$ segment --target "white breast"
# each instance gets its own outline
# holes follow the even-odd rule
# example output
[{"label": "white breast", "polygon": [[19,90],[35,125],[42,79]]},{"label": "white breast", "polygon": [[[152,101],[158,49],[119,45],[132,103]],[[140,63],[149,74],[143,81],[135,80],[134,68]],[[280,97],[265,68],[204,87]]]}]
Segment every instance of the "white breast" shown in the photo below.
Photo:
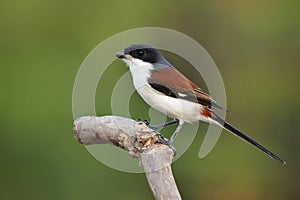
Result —
[{"label": "white breast", "polygon": [[134,59],[134,57],[130,62],[126,62],[129,66],[131,74],[132,74],[134,87],[135,87],[137,91],[139,88],[145,86],[143,85],[148,85],[148,78],[150,77],[151,71],[152,70],[154,69],[151,63],[144,62],[138,59]]}]

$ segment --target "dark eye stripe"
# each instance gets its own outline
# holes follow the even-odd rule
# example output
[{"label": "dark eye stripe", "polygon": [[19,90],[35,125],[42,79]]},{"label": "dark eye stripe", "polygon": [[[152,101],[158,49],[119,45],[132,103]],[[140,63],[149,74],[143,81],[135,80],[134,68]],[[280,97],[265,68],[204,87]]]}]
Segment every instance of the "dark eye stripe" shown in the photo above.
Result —
[{"label": "dark eye stripe", "polygon": [[170,67],[171,65],[171,64],[167,62],[163,56],[162,56],[158,50],[150,46],[144,45],[132,45],[124,49],[124,53],[126,54],[130,54],[133,58],[139,59],[145,62],[162,64]]}]

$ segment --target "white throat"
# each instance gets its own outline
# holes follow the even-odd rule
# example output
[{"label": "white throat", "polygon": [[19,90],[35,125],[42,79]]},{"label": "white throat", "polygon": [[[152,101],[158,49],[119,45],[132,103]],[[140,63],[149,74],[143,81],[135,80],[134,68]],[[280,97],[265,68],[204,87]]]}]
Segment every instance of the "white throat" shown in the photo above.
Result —
[{"label": "white throat", "polygon": [[148,82],[148,78],[150,77],[151,72],[154,68],[152,64],[148,62],[145,62],[141,60],[133,58],[129,59],[123,59],[124,62],[128,65],[132,75],[133,79],[134,86],[137,91],[139,91],[139,87],[140,88],[144,86],[149,86]]}]

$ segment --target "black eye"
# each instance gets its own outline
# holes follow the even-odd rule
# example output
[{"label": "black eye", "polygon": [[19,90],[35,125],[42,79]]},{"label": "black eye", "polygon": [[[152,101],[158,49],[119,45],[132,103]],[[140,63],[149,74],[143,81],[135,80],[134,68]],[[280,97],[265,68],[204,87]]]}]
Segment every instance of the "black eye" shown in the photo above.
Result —
[{"label": "black eye", "polygon": [[145,51],[140,49],[141,50],[136,50],[136,54],[141,57],[145,54]]}]

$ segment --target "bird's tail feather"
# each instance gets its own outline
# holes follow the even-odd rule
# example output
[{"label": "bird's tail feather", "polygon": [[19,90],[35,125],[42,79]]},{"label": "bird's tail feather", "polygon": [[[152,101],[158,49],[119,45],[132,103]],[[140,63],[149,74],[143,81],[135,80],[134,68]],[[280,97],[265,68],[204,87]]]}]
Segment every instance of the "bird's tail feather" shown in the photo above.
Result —
[{"label": "bird's tail feather", "polygon": [[211,117],[214,121],[216,121],[219,125],[227,130],[238,137],[251,144],[265,153],[269,156],[277,161],[282,164],[283,164],[287,163],[279,157],[263,146],[236,128],[230,124],[228,123],[219,116],[217,114],[213,113]]}]

